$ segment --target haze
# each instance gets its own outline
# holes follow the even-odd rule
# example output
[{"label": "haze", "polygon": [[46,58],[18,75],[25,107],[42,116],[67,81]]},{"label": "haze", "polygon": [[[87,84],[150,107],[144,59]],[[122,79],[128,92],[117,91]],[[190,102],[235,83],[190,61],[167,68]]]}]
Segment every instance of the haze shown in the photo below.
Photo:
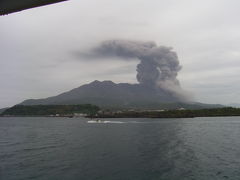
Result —
[{"label": "haze", "polygon": [[84,51],[95,46],[105,40],[120,39],[138,41],[154,41],[159,45],[170,47],[178,54],[178,58],[182,67],[178,74],[178,78],[183,88],[193,93],[196,101],[207,103],[220,103],[225,104],[235,102],[240,102],[240,82],[239,78],[240,72],[240,26],[238,22],[240,1],[234,0],[230,1],[224,0],[199,1],[193,0],[184,0],[180,1],[174,0],[144,0],[118,1],[104,0],[100,1],[94,0],[82,1],[70,0],[70,1],[43,7],[28,10],[0,17],[0,81],[1,85],[0,92],[0,108],[11,106],[26,99],[35,98],[42,98],[55,95],[95,80],[111,80],[115,82],[121,82],[136,83],[136,66],[140,61],[122,61],[121,57],[113,59],[99,57],[99,61],[88,60],[73,55],[78,50]]}]

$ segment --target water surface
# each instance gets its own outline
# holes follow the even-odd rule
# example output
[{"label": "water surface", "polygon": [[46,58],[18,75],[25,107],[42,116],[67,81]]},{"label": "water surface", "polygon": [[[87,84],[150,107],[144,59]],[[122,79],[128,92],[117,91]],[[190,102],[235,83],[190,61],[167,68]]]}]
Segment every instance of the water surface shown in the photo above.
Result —
[{"label": "water surface", "polygon": [[9,118],[2,117],[0,120],[0,180],[26,180],[30,179],[43,180],[114,180],[194,180],[216,180],[230,179],[235,180],[240,179],[240,117],[195,118],[181,119],[103,119],[104,123],[100,123],[88,122],[90,119],[80,118],[34,118],[30,117],[26,118],[13,117]]}]

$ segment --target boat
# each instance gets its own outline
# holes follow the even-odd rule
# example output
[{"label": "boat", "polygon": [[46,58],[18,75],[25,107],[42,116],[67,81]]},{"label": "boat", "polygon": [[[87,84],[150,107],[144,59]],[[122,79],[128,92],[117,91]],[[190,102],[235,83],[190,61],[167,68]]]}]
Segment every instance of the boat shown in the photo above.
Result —
[{"label": "boat", "polygon": [[105,121],[98,119],[94,120],[91,120],[87,122],[89,123],[104,123]]}]

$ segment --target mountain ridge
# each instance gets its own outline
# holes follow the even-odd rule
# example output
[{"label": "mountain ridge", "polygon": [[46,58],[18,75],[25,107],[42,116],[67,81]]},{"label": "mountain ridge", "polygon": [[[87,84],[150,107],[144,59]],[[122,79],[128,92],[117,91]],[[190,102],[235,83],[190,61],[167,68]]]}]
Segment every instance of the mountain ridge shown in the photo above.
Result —
[{"label": "mountain ridge", "polygon": [[220,105],[209,105],[200,103],[192,102],[184,102],[168,92],[161,89],[148,86],[145,86],[141,84],[117,83],[110,81],[98,81],[96,80],[88,84],[85,84],[79,87],[55,96],[50,97],[42,99],[29,99],[24,101],[19,105],[62,105],[67,104],[84,104],[88,103],[96,105],[102,108],[142,108],[147,109],[151,108],[155,109],[160,107],[162,108],[166,107],[171,108],[171,107],[178,108],[182,107],[185,108],[190,108],[191,106],[196,109],[196,108],[211,107],[220,107]]}]

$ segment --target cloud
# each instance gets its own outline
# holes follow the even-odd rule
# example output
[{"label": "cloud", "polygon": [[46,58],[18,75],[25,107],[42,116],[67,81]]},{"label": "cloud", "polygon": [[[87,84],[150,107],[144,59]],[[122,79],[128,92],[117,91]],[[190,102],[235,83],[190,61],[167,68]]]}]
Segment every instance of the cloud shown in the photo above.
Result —
[{"label": "cloud", "polygon": [[137,66],[137,73],[136,77],[139,83],[145,86],[150,86],[155,88],[159,88],[169,92],[182,100],[187,99],[187,93],[184,92],[180,86],[180,83],[177,78],[178,73],[181,69],[178,58],[177,54],[173,51],[171,47],[157,46],[155,42],[151,41],[143,41],[121,40],[107,40],[109,41],[104,41],[95,47],[86,52],[79,52],[78,54],[81,58],[90,59],[95,59],[108,58],[119,57],[126,61],[136,59],[140,60],[140,62]]}]

